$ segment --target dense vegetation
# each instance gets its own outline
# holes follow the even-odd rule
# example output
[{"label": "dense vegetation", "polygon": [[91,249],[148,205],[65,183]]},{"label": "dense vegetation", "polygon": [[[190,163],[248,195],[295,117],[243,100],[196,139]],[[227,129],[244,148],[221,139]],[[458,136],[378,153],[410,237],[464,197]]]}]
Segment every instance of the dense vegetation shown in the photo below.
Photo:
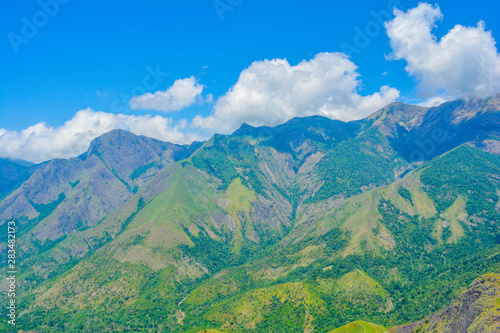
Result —
[{"label": "dense vegetation", "polygon": [[[391,143],[389,129],[376,127],[389,116],[383,112],[378,120],[344,123],[323,118],[297,119],[275,128],[256,128],[246,125],[233,135],[216,135],[191,155],[160,170],[165,160],[136,164],[125,172],[111,171],[118,184],[129,191],[130,197],[105,217],[91,225],[76,223],[64,236],[43,240],[34,237],[33,230],[76,196],[61,193],[56,200],[45,205],[29,203],[39,216],[29,221],[25,219],[19,231],[21,249],[18,328],[48,332],[104,332],[108,331],[197,333],[202,332],[332,332],[343,332],[353,328],[366,328],[376,332],[388,327],[419,320],[449,305],[465,286],[484,273],[500,271],[500,156],[463,144],[421,165],[405,160]],[[64,180],[66,188],[88,194],[86,174]],[[145,175],[153,177],[148,183],[135,182]],[[88,197],[88,206],[96,205],[94,193]],[[0,323],[0,330],[9,331],[5,323]]]},{"label": "dense vegetation", "polygon": [[323,159],[318,164],[318,170],[319,178],[325,182],[308,202],[316,202],[340,194],[349,196],[361,193],[364,188],[379,186],[385,183],[390,179],[393,179],[393,169],[397,166],[394,162],[394,155],[389,151],[382,153],[384,147],[386,148],[387,144],[380,134],[372,130],[361,137],[338,145],[331,149]]},{"label": "dense vegetation", "polygon": [[430,162],[430,166],[424,169],[422,173],[421,179],[439,211],[443,211],[450,206],[456,199],[459,194],[463,195],[467,197],[466,209],[468,214],[490,221],[500,221],[500,216],[495,206],[499,199],[497,190],[500,186],[500,156],[487,153],[465,144],[450,152]]}]

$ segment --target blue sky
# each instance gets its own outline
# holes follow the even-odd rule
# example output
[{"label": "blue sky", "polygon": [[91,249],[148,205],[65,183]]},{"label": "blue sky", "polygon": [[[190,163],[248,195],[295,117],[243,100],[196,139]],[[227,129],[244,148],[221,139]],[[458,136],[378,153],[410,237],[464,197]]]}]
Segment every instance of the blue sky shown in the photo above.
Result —
[{"label": "blue sky", "polygon": [[[420,7],[418,1],[309,0],[305,1],[215,0],[124,1],[60,0],[24,1],[9,0],[1,3],[0,33],[0,156],[28,159],[37,162],[56,157],[71,157],[85,150],[92,138],[114,127],[126,128],[138,134],[149,134],[160,139],[182,143],[206,138],[215,132],[231,132],[244,121],[256,125],[274,125],[294,116],[320,114],[345,120],[358,119],[395,100],[432,105],[444,100],[471,95],[487,96],[496,93],[498,50],[489,38],[496,41],[500,37],[499,5],[497,1],[469,1],[461,0],[428,2],[428,7]],[[490,55],[475,73],[493,67],[494,73],[471,78],[472,72],[456,75],[442,67],[451,62],[443,55],[447,52],[458,55],[457,67],[468,65],[481,54]],[[433,46],[423,31],[416,37],[414,29],[427,26],[418,20],[435,15],[435,22],[427,22],[437,44],[446,35],[448,42]],[[390,33],[382,21],[394,21],[393,6],[401,10],[401,22],[394,24]],[[418,47],[408,46],[406,38],[421,38]],[[338,65],[347,74],[339,77],[331,68]],[[421,64],[426,52],[431,52],[432,63]],[[470,27],[471,31],[457,31],[456,25]],[[410,15],[403,16],[416,7],[423,9]],[[485,79],[489,89],[478,87]],[[448,34],[452,28],[457,34]]]}]

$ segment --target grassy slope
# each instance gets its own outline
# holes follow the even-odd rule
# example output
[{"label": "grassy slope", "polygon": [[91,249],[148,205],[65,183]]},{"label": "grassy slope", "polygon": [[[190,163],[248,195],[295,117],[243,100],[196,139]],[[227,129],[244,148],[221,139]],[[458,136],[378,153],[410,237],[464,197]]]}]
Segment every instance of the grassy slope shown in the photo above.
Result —
[{"label": "grassy slope", "polygon": [[[207,184],[191,172],[188,178],[182,168],[171,176],[171,186],[151,201],[128,222],[128,227],[124,232],[117,234],[114,240],[84,259],[59,278],[43,285],[37,289],[37,297],[31,308],[41,317],[45,311],[54,311],[56,322],[68,315],[74,318],[71,314],[73,310],[86,311],[90,313],[98,313],[104,310],[114,309],[128,316],[137,317],[144,311],[161,321],[174,316],[176,305],[183,292],[182,285],[206,273],[206,269],[196,261],[180,253],[175,242],[189,244],[189,238],[180,224],[185,223],[186,227],[194,230],[198,227],[192,221],[202,224],[208,206],[195,204],[193,193],[210,195],[209,189],[199,187]],[[113,321],[111,315],[102,317],[103,325]],[[116,325],[126,325],[126,322],[118,321]],[[82,323],[76,319],[75,328]]]},{"label": "grassy slope", "polygon": [[[173,316],[172,311],[161,310],[166,306],[172,308],[187,287],[193,280],[209,272],[196,255],[200,255],[206,261],[213,261],[213,257],[208,258],[203,251],[208,242],[231,242],[236,249],[241,249],[244,242],[243,235],[253,232],[250,222],[251,203],[256,200],[256,195],[242,184],[240,179],[235,179],[226,190],[221,190],[190,164],[186,165],[170,175],[169,186],[125,221],[117,217],[107,219],[88,232],[95,238],[102,233],[112,237],[111,242],[99,250],[91,251],[87,248],[88,256],[66,273],[38,288],[36,299],[31,309],[35,311],[36,316],[44,317],[44,311],[55,311],[54,316],[55,322],[62,321],[65,315],[56,312],[87,309],[89,313],[102,311],[102,309],[122,309],[125,314],[131,311],[150,311],[155,308],[167,316]],[[122,231],[112,230],[117,220],[126,224],[126,229]],[[76,245],[83,235],[76,234],[71,236],[72,245]],[[231,219],[239,220],[231,237]],[[148,299],[150,294],[160,298],[153,302]],[[125,216],[129,213],[119,211],[112,215]],[[179,245],[189,246],[183,251],[179,251]],[[206,235],[205,240],[199,243],[200,235]],[[201,247],[199,251],[188,251],[191,247],[196,248]],[[67,242],[58,247],[63,251]],[[97,267],[107,267],[104,272]],[[130,213],[130,208],[125,207],[122,208]],[[49,251],[53,259],[54,251]],[[104,318],[105,323],[112,319]]]},{"label": "grassy slope", "polygon": [[[323,312],[325,308],[324,302],[318,298],[302,283],[288,283],[265,288],[252,290],[235,299],[231,299],[215,307],[208,312],[206,316],[207,320],[215,324],[219,324],[221,328],[242,329],[258,329],[258,331],[264,330],[270,326],[277,326],[282,325],[283,330],[289,325],[289,332],[303,331],[306,327],[311,327],[314,320],[313,314],[316,315]],[[284,313],[294,320],[287,320],[287,316],[283,316]]]},{"label": "grassy slope", "polygon": [[348,324],[339,328],[333,330],[328,333],[387,333],[390,331],[389,330],[379,325],[374,324],[361,321],[357,321]]},{"label": "grassy slope", "polygon": [[355,304],[359,303],[364,305],[377,311],[388,312],[393,308],[392,300],[390,299],[390,295],[379,283],[362,271],[357,269],[344,275],[339,279],[337,281],[337,285],[334,289],[339,300],[348,301],[345,303],[350,303]]},{"label": "grassy slope", "polygon": [[[230,184],[226,192],[226,197],[227,203],[226,210],[233,219],[235,223],[235,227],[233,239],[233,251],[240,252],[245,240],[244,233],[250,236],[255,233],[250,223],[246,223],[250,218],[250,211],[252,207],[252,202],[256,201],[256,194],[243,185],[242,186],[241,178],[236,178]],[[254,241],[258,241],[257,239],[253,239]]]},{"label": "grassy slope", "polygon": [[[464,251],[460,252],[452,245],[467,235],[474,235],[462,228],[461,234],[454,234],[452,229],[450,238],[455,240],[441,245],[433,240],[433,226],[447,220],[453,229],[453,223],[462,223],[454,218],[463,214],[464,201],[458,200],[455,205],[439,214],[432,199],[428,196],[429,189],[420,182],[421,170],[400,181],[389,186],[380,188],[348,200],[342,205],[331,210],[326,217],[311,218],[315,221],[315,228],[308,227],[307,232],[315,240],[304,238],[291,238],[285,247],[280,247],[273,250],[272,255],[247,268],[257,285],[266,281],[310,281],[313,292],[328,303],[324,296],[329,285],[335,286],[335,279],[322,279],[321,276],[341,278],[343,276],[334,270],[346,265],[363,266],[374,275],[373,282],[381,286],[381,290],[387,288],[395,301],[395,307],[385,319],[372,314],[364,317],[368,319],[382,319],[388,325],[388,317],[399,323],[410,315],[414,318],[430,312],[423,307],[415,307],[407,302],[409,298],[414,305],[421,303],[431,305],[430,309],[438,308],[450,300],[455,290],[485,269],[499,269],[493,257]],[[245,287],[238,284],[237,279],[224,281],[224,289],[214,280],[209,280],[203,285],[211,290],[211,300],[238,299],[238,290]],[[361,256],[364,251],[355,252],[341,259],[346,249],[353,248],[360,250],[363,243],[357,239],[364,234],[368,235],[365,239],[372,240],[372,246],[386,259],[377,262]],[[354,234],[349,236],[350,242],[331,252],[331,240],[328,233],[343,225]],[[375,241],[382,230],[377,223],[384,227],[389,224],[388,232],[395,235],[393,247],[388,250],[379,245]],[[348,318],[355,318],[370,306],[361,304],[361,308],[347,310],[346,314],[352,311]],[[398,189],[403,186],[409,189],[409,200],[398,193]],[[359,299],[370,297],[370,291],[357,288],[360,292]],[[489,240],[484,239],[484,253],[492,253],[488,244]],[[443,248],[450,263],[442,266]],[[387,212],[380,204],[380,200],[388,200]],[[429,285],[416,294],[415,289],[424,284]],[[434,293],[439,285],[446,286],[439,294]],[[407,246],[415,249],[406,254]],[[427,273],[430,267],[434,267],[432,274]],[[391,222],[393,217],[398,217],[398,222]],[[384,215],[378,215],[380,210],[384,211]],[[296,228],[306,228],[300,224]],[[239,279],[249,279],[248,275]],[[374,217],[374,222],[367,222]],[[405,316],[397,315],[404,312]]]}]

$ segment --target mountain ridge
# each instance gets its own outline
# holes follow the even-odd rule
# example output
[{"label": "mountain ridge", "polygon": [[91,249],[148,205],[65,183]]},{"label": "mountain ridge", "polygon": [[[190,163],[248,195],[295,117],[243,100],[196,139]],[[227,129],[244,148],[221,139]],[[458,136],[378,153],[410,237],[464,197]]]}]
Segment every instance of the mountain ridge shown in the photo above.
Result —
[{"label": "mountain ridge", "polygon": [[[40,165],[26,182],[0,202],[2,223],[14,216],[19,226],[20,265],[22,287],[23,327],[46,331],[87,330],[88,318],[95,329],[117,329],[136,331],[149,327],[151,320],[168,332],[196,332],[209,328],[234,332],[265,331],[281,326],[279,319],[286,314],[289,332],[326,332],[356,320],[379,323],[386,327],[423,318],[449,304],[462,286],[483,273],[498,271],[499,231],[500,156],[487,151],[496,140],[496,123],[489,127],[483,122],[496,118],[496,109],[470,111],[471,117],[464,116],[462,109],[495,107],[498,97],[486,101],[470,103],[459,101],[432,109],[393,103],[366,119],[347,123],[318,116],[294,119],[274,128],[243,125],[231,135],[214,135],[210,140],[186,146],[175,145],[117,130],[94,140],[86,155],[67,160],[54,160]],[[460,129],[474,128],[476,134],[465,138],[447,134],[444,141],[434,142],[434,151],[418,161],[408,157],[413,148],[401,148],[410,136],[422,142],[437,137],[430,124],[444,124],[441,131],[450,131],[455,121]],[[443,120],[439,112],[454,116]],[[484,141],[487,150],[476,147]]]}]

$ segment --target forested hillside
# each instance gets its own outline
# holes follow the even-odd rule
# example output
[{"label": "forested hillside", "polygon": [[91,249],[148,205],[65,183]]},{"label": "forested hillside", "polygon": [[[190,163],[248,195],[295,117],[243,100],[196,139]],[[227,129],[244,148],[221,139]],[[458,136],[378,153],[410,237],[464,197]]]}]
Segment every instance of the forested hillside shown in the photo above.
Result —
[{"label": "forested hillside", "polygon": [[[277,127],[253,127],[245,124],[231,135],[216,134],[209,140],[183,147],[122,131],[112,131],[94,140],[87,153],[69,160],[54,160],[38,165],[3,165],[20,171],[2,188],[5,197],[0,202],[0,224],[15,220],[17,232],[19,303],[18,329],[42,332],[339,332],[430,331],[449,332],[458,320],[463,327],[497,327],[496,310],[482,303],[466,322],[454,309],[468,303],[483,302],[483,295],[472,301],[464,290],[469,284],[474,291],[483,280],[496,292],[484,301],[496,304],[500,259],[500,95],[486,100],[458,100],[430,108],[394,103],[364,119],[347,123],[318,116],[293,119]],[[2,239],[2,253],[7,251],[6,239]],[[0,329],[10,330],[2,321]]]}]

